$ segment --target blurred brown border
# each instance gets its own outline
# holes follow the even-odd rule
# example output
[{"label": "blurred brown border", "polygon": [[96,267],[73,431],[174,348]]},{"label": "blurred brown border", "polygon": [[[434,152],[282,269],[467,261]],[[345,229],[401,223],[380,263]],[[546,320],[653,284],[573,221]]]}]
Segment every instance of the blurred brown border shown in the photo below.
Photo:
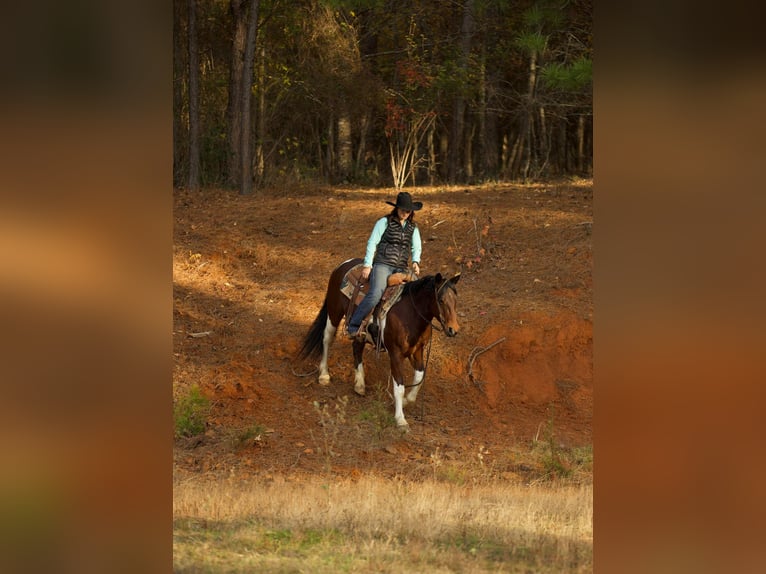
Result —
[{"label": "blurred brown border", "polygon": [[172,570],[172,345],[172,96],[172,3],[21,3],[5,13],[0,28],[0,316],[3,320],[0,338],[0,440],[3,456],[0,474],[0,571],[76,572],[97,571],[167,572]]},{"label": "blurred brown border", "polygon": [[709,7],[690,2],[614,4],[599,1],[595,13],[595,289],[595,492],[594,547],[596,572],[755,572],[765,563],[760,524],[766,508],[764,497],[763,427],[764,341],[763,262],[765,200],[763,174],[766,81],[764,52],[750,8],[739,4]]},{"label": "blurred brown border", "polygon": [[[0,438],[5,456],[0,479],[0,499],[5,537],[2,569],[20,565],[51,571],[109,571],[114,563],[141,572],[172,570],[171,403],[171,83],[172,31],[171,4],[95,2],[78,15],[69,4],[21,4],[1,23],[0,92],[0,224],[2,341]],[[752,6],[668,2],[598,3],[595,9],[595,293],[595,563],[597,572],[751,572],[766,563],[760,533],[764,509],[763,415],[763,304],[764,188],[762,172],[766,59]]]}]

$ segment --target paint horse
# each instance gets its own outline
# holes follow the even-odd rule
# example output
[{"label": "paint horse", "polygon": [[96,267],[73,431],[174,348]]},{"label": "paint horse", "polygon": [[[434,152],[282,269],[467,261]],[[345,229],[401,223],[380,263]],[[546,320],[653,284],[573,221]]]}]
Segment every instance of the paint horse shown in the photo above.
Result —
[{"label": "paint horse", "polygon": [[[456,286],[460,273],[448,280],[439,273],[405,283],[399,300],[392,306],[379,326],[379,336],[389,356],[395,406],[395,420],[398,427],[406,432],[409,427],[403,413],[403,406],[414,403],[425,375],[424,350],[432,335],[432,321],[436,318],[447,336],[454,337],[460,329],[456,310],[457,296]],[[328,353],[342,319],[350,309],[350,298],[340,290],[346,273],[363,261],[357,258],[345,261],[331,273],[323,306],[305,336],[298,356],[302,359],[309,357],[320,358],[318,383],[323,386],[331,383],[328,368]],[[366,344],[373,342],[368,333],[366,339],[354,338],[352,345],[355,369],[354,391],[361,396],[365,395],[363,352]],[[404,364],[407,358],[415,371],[412,382],[405,397]]]}]

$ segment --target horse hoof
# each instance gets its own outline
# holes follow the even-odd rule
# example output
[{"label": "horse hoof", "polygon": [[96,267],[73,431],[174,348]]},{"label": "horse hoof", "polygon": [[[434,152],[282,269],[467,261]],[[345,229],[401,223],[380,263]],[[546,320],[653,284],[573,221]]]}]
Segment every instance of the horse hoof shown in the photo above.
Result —
[{"label": "horse hoof", "polygon": [[400,433],[402,434],[406,434],[410,432],[410,428],[408,422],[403,422],[405,423],[397,423],[397,427]]},{"label": "horse hoof", "polygon": [[328,375],[323,375],[318,378],[318,381],[319,385],[324,386],[328,386],[330,383],[330,376]]},{"label": "horse hoof", "polygon": [[366,390],[364,385],[355,385],[354,389],[355,393],[359,395],[360,396],[365,396],[366,394]]}]

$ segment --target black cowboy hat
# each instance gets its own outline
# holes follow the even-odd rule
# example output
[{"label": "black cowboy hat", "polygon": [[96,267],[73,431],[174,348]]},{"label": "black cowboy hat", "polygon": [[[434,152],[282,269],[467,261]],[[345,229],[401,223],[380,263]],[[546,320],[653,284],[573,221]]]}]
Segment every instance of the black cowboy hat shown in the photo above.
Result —
[{"label": "black cowboy hat", "polygon": [[386,203],[395,207],[400,208],[407,211],[417,211],[421,209],[423,205],[422,202],[413,202],[411,195],[407,192],[401,192],[397,195],[397,199],[395,204],[387,200]]}]

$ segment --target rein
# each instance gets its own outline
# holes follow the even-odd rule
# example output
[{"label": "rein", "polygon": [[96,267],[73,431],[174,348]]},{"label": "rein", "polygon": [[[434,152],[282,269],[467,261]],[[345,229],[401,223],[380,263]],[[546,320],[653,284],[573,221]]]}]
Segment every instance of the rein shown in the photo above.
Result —
[{"label": "rein", "polygon": [[443,313],[439,299],[439,295],[441,291],[449,282],[444,282],[438,291],[434,285],[434,289],[435,296],[438,312],[438,316],[434,317],[439,321],[441,328],[440,328],[433,324],[433,319],[429,321],[420,311],[415,303],[411,288],[409,291],[409,294],[412,305],[418,316],[425,321],[429,322],[433,328],[442,333],[445,329],[442,317]]},{"label": "rein", "polygon": [[[432,328],[443,333],[444,329],[444,324],[441,317],[442,311],[439,301],[439,293],[447,283],[446,281],[438,290],[434,286],[434,290],[439,316],[437,318],[442,327],[440,328],[433,324],[432,319],[430,322],[423,316],[415,303],[411,288],[409,291],[410,298],[413,307],[419,317],[425,321],[429,322]],[[432,331],[429,336],[429,340],[427,346],[426,358],[424,364],[424,371],[423,378],[416,384],[402,385],[406,388],[410,388],[422,385],[426,377],[432,344],[433,330]]]},{"label": "rein", "polygon": [[[414,387],[422,385],[425,380],[426,374],[427,374],[428,364],[430,360],[430,356],[433,332],[431,332],[428,343],[427,347],[426,358],[424,363],[423,372],[423,378],[416,384],[403,384],[405,389]],[[389,378],[392,378],[390,374],[389,373]],[[421,403],[422,406],[422,400]]]}]

